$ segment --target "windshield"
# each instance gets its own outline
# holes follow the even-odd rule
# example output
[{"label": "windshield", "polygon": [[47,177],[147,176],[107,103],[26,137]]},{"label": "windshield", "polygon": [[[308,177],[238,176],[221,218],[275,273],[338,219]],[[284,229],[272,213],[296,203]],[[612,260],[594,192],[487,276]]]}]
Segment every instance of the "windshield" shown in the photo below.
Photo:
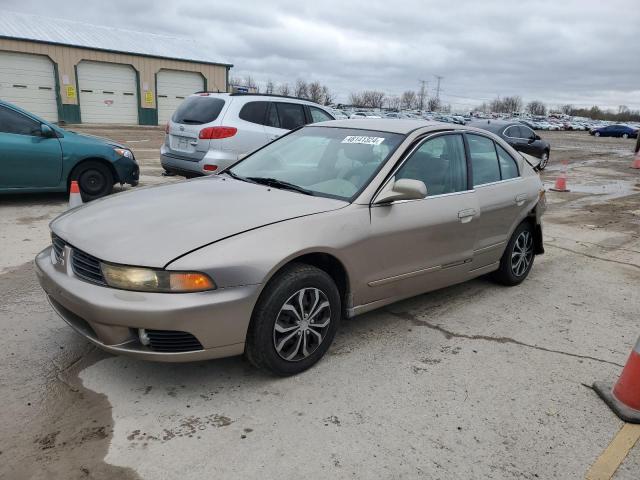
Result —
[{"label": "windshield", "polygon": [[282,188],[295,186],[305,193],[347,200],[353,199],[366,185],[402,141],[404,136],[392,133],[366,130],[323,127],[305,127],[286,136],[254,153],[230,169],[232,175]]}]

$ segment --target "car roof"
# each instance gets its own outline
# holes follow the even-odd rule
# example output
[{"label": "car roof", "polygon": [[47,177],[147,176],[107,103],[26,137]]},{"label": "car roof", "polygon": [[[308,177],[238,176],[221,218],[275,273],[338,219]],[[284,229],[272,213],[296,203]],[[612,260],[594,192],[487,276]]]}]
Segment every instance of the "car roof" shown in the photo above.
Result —
[{"label": "car roof", "polygon": [[524,124],[517,121],[491,120],[480,120],[476,121],[472,121],[467,123],[468,126],[482,129],[487,130],[494,133],[502,131],[505,128],[509,126],[519,126]]},{"label": "car roof", "polygon": [[462,126],[458,126],[441,122],[430,121],[415,119],[398,119],[380,118],[378,119],[370,118],[364,119],[353,119],[328,121],[311,124],[312,127],[321,126],[325,127],[357,129],[381,131],[406,135],[418,129],[429,128],[433,130],[465,128]]}]

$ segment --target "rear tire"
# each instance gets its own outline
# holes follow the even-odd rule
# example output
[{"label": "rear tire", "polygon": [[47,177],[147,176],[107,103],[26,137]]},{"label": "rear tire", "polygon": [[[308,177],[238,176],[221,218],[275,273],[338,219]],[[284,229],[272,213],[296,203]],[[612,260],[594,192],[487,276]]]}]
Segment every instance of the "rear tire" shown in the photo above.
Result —
[{"label": "rear tire", "polygon": [[250,363],[261,369],[280,376],[287,376],[299,373],[311,367],[323,357],[331,344],[338,328],[341,317],[341,301],[339,291],[331,277],[324,271],[306,264],[293,264],[286,267],[269,281],[254,309],[246,341],[245,354]]},{"label": "rear tire", "polygon": [[70,180],[74,180],[78,182],[83,201],[89,201],[97,199],[107,195],[112,192],[114,181],[113,175],[108,166],[98,161],[91,160],[83,162],[74,168],[70,176]]},{"label": "rear tire", "polygon": [[629,134],[627,133],[625,133],[621,136],[625,139],[628,139],[629,138]]},{"label": "rear tire", "polygon": [[593,134],[597,137],[600,137],[601,136],[600,132],[595,132],[595,134]]},{"label": "rear tire", "polygon": [[523,221],[516,229],[511,237],[500,261],[500,268],[492,274],[492,278],[499,283],[508,286],[514,286],[519,284],[526,279],[533,265],[535,257],[534,250],[534,231],[530,221]]},{"label": "rear tire", "polygon": [[547,150],[546,149],[543,153],[539,166],[539,170],[544,170],[548,164],[549,160],[549,151]]}]

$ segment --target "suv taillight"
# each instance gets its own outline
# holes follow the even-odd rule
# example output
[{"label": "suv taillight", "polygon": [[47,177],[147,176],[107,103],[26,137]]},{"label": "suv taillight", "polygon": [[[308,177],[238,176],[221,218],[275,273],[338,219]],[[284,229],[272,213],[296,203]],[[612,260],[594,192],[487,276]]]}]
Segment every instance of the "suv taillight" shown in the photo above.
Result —
[{"label": "suv taillight", "polygon": [[199,139],[221,139],[228,138],[234,136],[237,132],[237,128],[233,127],[218,126],[216,127],[209,127],[202,129],[199,133]]},{"label": "suv taillight", "polygon": [[169,122],[167,122],[165,128],[165,134],[169,134]]}]

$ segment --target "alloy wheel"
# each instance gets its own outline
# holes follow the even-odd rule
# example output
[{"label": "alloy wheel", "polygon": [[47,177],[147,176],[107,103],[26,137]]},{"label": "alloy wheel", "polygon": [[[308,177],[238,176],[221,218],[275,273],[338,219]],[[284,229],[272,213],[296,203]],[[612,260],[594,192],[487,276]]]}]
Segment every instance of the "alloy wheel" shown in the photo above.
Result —
[{"label": "alloy wheel", "polygon": [[289,361],[300,361],[311,355],[322,343],[328,330],[331,319],[331,309],[327,295],[322,291],[316,288],[303,288],[291,295],[281,308],[275,321],[273,333],[273,343],[277,353],[283,359]]},{"label": "alloy wheel", "polygon": [[520,233],[514,244],[511,256],[511,268],[513,273],[516,277],[520,277],[527,272],[533,258],[533,238],[531,232],[525,230]]}]

